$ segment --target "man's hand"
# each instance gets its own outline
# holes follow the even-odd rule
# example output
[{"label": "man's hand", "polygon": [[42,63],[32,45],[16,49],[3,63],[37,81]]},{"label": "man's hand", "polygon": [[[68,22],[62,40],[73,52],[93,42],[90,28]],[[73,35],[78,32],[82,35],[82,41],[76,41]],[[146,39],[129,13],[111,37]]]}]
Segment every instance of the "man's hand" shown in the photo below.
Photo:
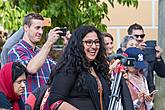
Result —
[{"label": "man's hand", "polygon": [[63,37],[64,43],[63,41],[64,47],[65,48],[68,43],[71,36],[71,35],[70,31],[67,31],[66,36],[61,36],[62,39]]},{"label": "man's hand", "polygon": [[60,38],[59,33],[62,33],[62,31],[58,30],[61,28],[58,27],[54,27],[56,28],[51,29],[48,34],[48,37],[47,42],[48,42],[52,45]]},{"label": "man's hand", "polygon": [[160,58],[163,52],[164,51],[160,48],[161,47],[157,45],[156,47],[155,45],[156,54],[156,58]]}]

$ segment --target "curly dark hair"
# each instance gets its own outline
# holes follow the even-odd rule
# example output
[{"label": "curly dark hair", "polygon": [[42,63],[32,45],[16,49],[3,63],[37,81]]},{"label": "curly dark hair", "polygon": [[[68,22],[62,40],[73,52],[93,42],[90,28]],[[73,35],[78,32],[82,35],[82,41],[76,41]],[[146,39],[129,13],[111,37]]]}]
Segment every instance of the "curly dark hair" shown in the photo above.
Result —
[{"label": "curly dark hair", "polygon": [[[83,77],[79,78],[82,79],[84,78],[82,74],[81,76],[80,73],[81,75],[83,70],[84,71],[90,72],[90,68],[92,64],[92,66],[96,72],[101,74],[108,80],[106,73],[107,74],[109,70],[109,67],[106,60],[106,51],[104,45],[104,41],[101,32],[93,26],[80,26],[74,31],[69,41],[67,46],[65,47],[64,52],[62,56],[56,66],[55,69],[50,76],[50,77],[48,81],[48,85],[50,85],[53,79],[53,77],[61,71],[63,71],[67,73],[68,74],[80,74],[78,75]],[[86,56],[84,50],[83,42],[82,41],[85,36],[90,32],[94,32],[97,34],[100,44],[100,48],[98,53],[95,59],[92,63],[89,63],[86,58]],[[81,83],[81,80],[80,81]]]}]

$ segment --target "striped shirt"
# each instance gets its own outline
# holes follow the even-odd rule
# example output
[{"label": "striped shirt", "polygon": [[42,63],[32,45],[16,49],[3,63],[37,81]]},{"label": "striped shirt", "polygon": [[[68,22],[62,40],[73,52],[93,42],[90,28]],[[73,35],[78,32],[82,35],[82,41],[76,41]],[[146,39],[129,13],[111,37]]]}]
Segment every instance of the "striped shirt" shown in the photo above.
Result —
[{"label": "striped shirt", "polygon": [[[56,63],[57,62],[53,61],[49,56],[45,61],[41,68],[36,72],[38,73],[31,75],[33,74],[29,74],[26,82],[25,92],[22,97],[24,102],[25,102],[29,94],[30,93],[35,89],[46,84],[47,81],[51,72],[51,70]],[[9,63],[11,61],[18,61],[25,65],[27,65],[30,60],[38,53],[40,49],[37,47],[36,46],[34,50],[31,45],[29,45],[26,41],[22,40],[14,46],[8,53],[8,59]]]}]

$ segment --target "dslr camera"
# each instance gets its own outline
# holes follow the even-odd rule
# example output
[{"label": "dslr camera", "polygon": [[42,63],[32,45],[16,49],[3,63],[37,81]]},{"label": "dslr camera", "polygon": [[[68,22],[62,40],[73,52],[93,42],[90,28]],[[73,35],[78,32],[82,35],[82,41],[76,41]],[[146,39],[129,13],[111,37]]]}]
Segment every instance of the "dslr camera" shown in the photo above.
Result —
[{"label": "dslr camera", "polygon": [[135,63],[136,59],[134,58],[129,58],[121,54],[113,54],[107,57],[107,59],[108,61],[112,61],[113,59],[117,60],[115,59],[119,59],[122,65],[127,66],[132,66],[133,67]]},{"label": "dslr camera", "polygon": [[66,36],[67,30],[67,28],[65,27],[60,27],[60,29],[57,29],[63,32],[58,34],[61,36]]}]

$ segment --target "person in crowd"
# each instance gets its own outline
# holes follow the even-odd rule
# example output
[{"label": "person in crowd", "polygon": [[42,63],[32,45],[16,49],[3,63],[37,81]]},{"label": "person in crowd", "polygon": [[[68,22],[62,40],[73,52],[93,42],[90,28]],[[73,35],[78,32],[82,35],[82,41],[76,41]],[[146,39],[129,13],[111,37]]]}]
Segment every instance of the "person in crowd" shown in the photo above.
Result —
[{"label": "person in crowd", "polygon": [[[155,60],[151,61],[147,61],[148,63],[148,71],[147,80],[149,88],[149,90],[151,93],[154,89],[155,91],[154,75],[153,71],[154,72],[155,71],[158,76],[163,78],[164,76],[165,78],[165,65],[164,61],[161,56],[161,55],[163,51],[160,47],[161,46],[156,45],[155,47],[156,53]],[[143,27],[139,24],[135,23],[131,25],[130,25],[128,29],[128,33],[129,35],[133,35],[136,36],[137,42],[138,40],[139,47],[143,50],[145,49],[146,45],[144,39],[145,35]],[[147,58],[147,56],[144,57]]]},{"label": "person in crowd", "polygon": [[[49,98],[50,108],[55,110],[58,106],[59,108],[60,109],[75,110],[79,109],[94,110],[106,109],[108,105],[108,96],[109,92],[108,83],[106,79],[106,74],[108,70],[108,66],[106,62],[105,55],[105,49],[103,45],[103,40],[101,37],[101,33],[95,28],[91,26],[81,26],[73,33],[70,40],[68,44],[64,50],[63,56],[60,61],[56,66],[56,70],[53,74],[55,75],[50,77],[50,80],[52,80],[50,94]],[[55,105],[59,103],[61,103],[62,104],[57,106]],[[102,99],[104,95],[105,96],[103,101]]]},{"label": "person in crowd", "polygon": [[[112,35],[110,33],[104,32],[103,34],[104,42],[106,50],[107,57],[112,57],[116,55],[118,55],[113,52],[113,43],[114,41]],[[115,77],[118,73],[115,72],[115,68],[116,69],[118,65],[120,65],[121,62],[120,59],[113,59],[110,61],[108,60],[109,67],[110,71],[109,70],[108,76],[110,79],[112,84],[111,85],[111,89],[113,89],[112,85],[116,83],[114,79],[115,79]],[[121,79],[120,85],[121,89],[121,92],[119,96],[120,98],[119,98],[120,100],[118,101],[114,110],[119,110],[123,109],[123,107],[121,101],[123,99],[121,99],[121,95],[124,94],[129,97],[130,93],[128,87],[124,78],[125,76],[125,75],[124,73]],[[130,102],[128,101],[127,101],[128,103]]]},{"label": "person in crowd", "polygon": [[23,36],[24,32],[23,27],[21,27],[18,31],[13,34],[8,38],[3,46],[1,54],[1,67],[2,69],[3,65],[7,63],[8,61],[8,52],[12,47],[13,46],[21,40]]},{"label": "person in crowd", "polygon": [[[109,56],[113,54],[113,44],[114,40],[112,35],[111,34],[107,32],[103,32],[102,35],[103,33],[104,43],[106,50],[106,55]],[[115,66],[119,63],[119,59],[118,61],[114,62],[113,63],[112,65],[109,61],[108,64],[109,62],[109,68],[112,72],[113,68],[117,67]],[[109,73],[111,73],[110,71]]]},{"label": "person in crowd", "polygon": [[20,63],[18,62],[11,62],[6,64],[5,64],[1,70],[0,71],[0,98],[1,96],[0,103],[0,109],[13,110],[24,110],[25,108],[25,106],[21,98],[21,96],[23,93],[25,89],[25,85],[27,76],[28,75],[27,72],[26,68]]},{"label": "person in crowd", "polygon": [[109,84],[109,80],[107,76],[107,75],[109,71],[109,66],[107,62],[106,55],[106,51],[104,45],[104,41],[101,32],[93,26],[80,26],[73,32],[68,44],[64,50],[64,52],[60,60],[57,64],[55,68],[55,71],[51,75],[48,81],[51,85],[49,98],[49,105],[51,110],[57,110],[55,109],[62,110],[79,110],[77,109],[86,110],[107,110],[108,108],[110,92]]},{"label": "person in crowd", "polygon": [[138,47],[138,43],[135,36],[131,35],[128,35],[124,36],[124,37],[120,45],[120,47],[117,51],[117,53],[123,53],[127,48],[132,47]]},{"label": "person in crowd", "polygon": [[[127,48],[131,47],[135,47],[139,48],[139,46],[135,36],[131,35],[128,35],[124,37],[123,40],[120,45],[122,47],[118,49],[117,52],[118,53],[123,53]],[[151,74],[148,74],[148,67],[149,69],[148,64],[144,58],[144,61],[146,65],[146,66],[143,70],[144,76],[147,77],[151,77],[149,75]]]},{"label": "person in crowd", "polygon": [[134,105],[135,109],[136,110],[149,110],[151,109],[153,105],[152,101],[153,101],[154,96],[150,96],[149,93],[149,91],[147,81],[145,77],[144,78],[143,69],[144,69],[146,65],[145,65],[143,57],[144,57],[144,52],[139,48],[134,47],[130,47],[126,49],[125,52],[128,56],[128,58],[134,58],[133,64],[134,64],[133,66],[129,66],[127,67],[127,71],[128,77],[127,82],[129,89],[130,90]]},{"label": "person in crowd", "polygon": [[[1,67],[2,69],[3,65],[7,63],[8,61],[8,51],[17,43],[22,39],[24,34],[24,30],[23,27],[20,27],[20,29],[12,34],[6,41],[4,45],[3,46],[1,54]],[[69,30],[66,35],[67,36],[61,36],[62,40],[63,38],[63,42],[64,48],[67,44],[68,40],[69,40],[71,35]]]},{"label": "person in crowd", "polygon": [[43,45],[42,48],[40,48],[35,44],[40,41],[42,37],[44,25],[44,20],[42,16],[37,13],[31,13],[27,15],[24,18],[23,26],[24,32],[23,38],[16,44],[12,47],[8,53],[8,61],[18,61],[25,65],[29,74],[27,80],[24,97],[23,96],[24,101],[26,100],[28,95],[35,89],[38,87],[42,86],[45,84],[46,84],[48,78],[52,70],[52,69],[56,64],[56,62],[51,59],[48,55],[53,45],[57,40],[59,37],[59,33],[61,33],[63,32],[59,30],[59,27],[56,27],[50,30],[48,34],[48,37],[46,41]]},{"label": "person in crowd", "polygon": [[[103,34],[105,49],[106,49],[106,53],[107,57],[113,54],[113,44],[114,40],[112,35],[111,34],[107,32],[103,32],[102,34]],[[113,64],[110,62],[107,63],[109,64],[109,68],[112,72],[113,71],[113,67],[114,69],[119,62],[119,60],[115,62],[113,62]],[[109,76],[110,77],[111,76],[111,72],[108,73],[110,73]]]},{"label": "person in crowd", "polygon": [[112,35],[111,34],[107,32],[103,32],[102,34],[103,34],[105,44],[106,52],[107,55],[111,55],[113,52],[113,44],[114,40]]},{"label": "person in crowd", "polygon": [[[39,110],[37,109],[43,110],[47,110],[51,109],[49,107],[48,100],[47,100],[49,96],[50,92],[50,88],[51,84],[48,80],[47,84],[34,90],[34,91],[31,92],[33,93],[30,93],[25,103],[25,109],[28,110]],[[68,31],[66,35],[67,36],[62,36],[63,42],[63,46],[64,44],[63,51],[65,47],[66,47],[71,36],[70,32]],[[55,71],[52,71],[50,75],[54,72]],[[51,69],[53,70],[55,69]]]}]

